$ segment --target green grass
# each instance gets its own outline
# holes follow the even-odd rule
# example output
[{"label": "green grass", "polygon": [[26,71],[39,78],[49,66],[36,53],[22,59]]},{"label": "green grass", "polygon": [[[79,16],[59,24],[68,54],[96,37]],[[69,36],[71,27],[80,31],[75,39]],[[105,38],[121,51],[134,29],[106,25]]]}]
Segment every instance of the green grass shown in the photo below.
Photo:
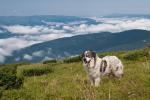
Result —
[{"label": "green grass", "polygon": [[[21,65],[17,67],[17,75],[21,77],[24,77],[24,81],[23,86],[19,89],[13,89],[5,90],[2,95],[1,100],[150,100],[150,60],[148,55],[140,57],[142,59],[132,60],[123,58],[127,55],[130,55],[130,52],[120,52],[116,53],[111,52],[113,53],[106,53],[100,54],[101,56],[110,55],[115,55],[119,56],[122,60],[125,67],[124,70],[124,77],[119,80],[119,79],[112,77],[108,77],[106,76],[102,78],[102,81],[99,87],[94,87],[90,86],[88,78],[84,70],[81,62],[75,62],[77,61],[76,59],[74,63],[71,59],[71,63],[65,63],[49,64],[51,63],[45,64],[39,64]],[[48,68],[53,69],[53,71],[39,76],[34,76],[30,77],[22,75],[23,70],[30,69],[43,69]],[[140,53],[146,51],[144,50],[138,54],[143,55]],[[140,56],[135,56],[138,57]]]}]

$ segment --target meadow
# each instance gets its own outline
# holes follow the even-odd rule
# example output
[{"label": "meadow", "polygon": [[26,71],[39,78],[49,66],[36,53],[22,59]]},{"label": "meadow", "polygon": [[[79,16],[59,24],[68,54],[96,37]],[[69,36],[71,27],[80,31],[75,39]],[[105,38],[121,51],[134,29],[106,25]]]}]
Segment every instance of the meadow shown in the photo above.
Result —
[{"label": "meadow", "polygon": [[[15,69],[15,74],[16,79],[11,80],[11,83],[15,80],[14,84],[9,84],[5,83],[6,79],[5,82],[2,77],[0,81],[0,99],[3,100],[150,100],[150,47],[146,47],[146,48],[139,50],[130,51],[114,52],[99,53],[98,56],[102,57],[106,55],[115,55],[119,57],[122,61],[125,67],[124,68],[124,74],[123,78],[119,79],[118,79],[114,77],[109,77],[107,76],[103,77],[101,83],[99,87],[94,87],[90,85],[88,78],[83,68],[80,56],[75,57],[71,58],[67,58],[64,60],[58,60],[46,61],[42,63],[35,63],[37,64],[27,63],[13,64],[5,65],[1,65],[0,70],[3,70],[0,72],[6,72],[13,76],[15,76],[9,73],[11,72],[5,70],[6,66],[8,67],[8,70],[12,70],[12,67],[16,68]],[[22,82],[18,81],[21,83],[16,85],[16,80],[19,80],[19,78]],[[10,78],[7,79],[9,81]],[[4,79],[6,78],[5,76]]]}]

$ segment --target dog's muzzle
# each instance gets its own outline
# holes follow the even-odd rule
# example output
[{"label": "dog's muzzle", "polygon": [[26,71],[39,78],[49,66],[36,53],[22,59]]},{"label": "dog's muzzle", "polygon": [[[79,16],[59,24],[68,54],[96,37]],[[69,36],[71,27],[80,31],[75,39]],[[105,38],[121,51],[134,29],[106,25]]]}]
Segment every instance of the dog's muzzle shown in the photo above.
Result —
[{"label": "dog's muzzle", "polygon": [[83,60],[87,65],[88,62],[89,64],[91,60],[89,61],[87,61],[84,57]]}]

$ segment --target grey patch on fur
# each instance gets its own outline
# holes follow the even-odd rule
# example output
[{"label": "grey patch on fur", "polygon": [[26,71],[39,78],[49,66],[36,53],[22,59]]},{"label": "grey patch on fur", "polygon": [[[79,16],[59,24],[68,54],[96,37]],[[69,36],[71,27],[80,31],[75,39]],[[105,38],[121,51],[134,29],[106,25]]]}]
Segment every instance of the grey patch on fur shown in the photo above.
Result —
[{"label": "grey patch on fur", "polygon": [[101,65],[100,72],[105,72],[107,65],[107,61],[106,60],[102,60]]},{"label": "grey patch on fur", "polygon": [[116,67],[116,71],[118,71],[119,67]]}]

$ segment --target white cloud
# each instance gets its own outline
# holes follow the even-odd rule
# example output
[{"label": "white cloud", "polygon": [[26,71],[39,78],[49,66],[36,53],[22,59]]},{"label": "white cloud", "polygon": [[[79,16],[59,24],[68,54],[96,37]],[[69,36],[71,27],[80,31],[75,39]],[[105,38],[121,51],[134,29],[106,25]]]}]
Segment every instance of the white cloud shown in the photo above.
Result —
[{"label": "white cloud", "polygon": [[32,56],[31,56],[27,54],[25,54],[23,58],[27,60],[32,60]]},{"label": "white cloud", "polygon": [[104,22],[96,25],[92,24],[90,25],[82,24],[78,26],[80,27],[75,27],[75,33],[92,33],[105,32],[109,32],[113,33],[120,32],[127,30],[138,29],[146,30],[150,31],[150,19],[143,19],[145,18],[136,19],[132,20],[134,19],[125,19],[127,20],[123,19],[125,20],[114,19],[113,21],[113,19],[109,20],[111,19],[107,19],[101,18],[103,19],[99,22]]},{"label": "white cloud", "polygon": [[61,33],[65,31],[63,30],[56,30],[50,27],[44,26],[43,25],[39,26],[29,26],[17,25],[13,25],[11,26],[2,26],[3,28],[12,33],[21,34],[36,34],[43,33],[41,34],[46,33]]},{"label": "white cloud", "polygon": [[[42,25],[42,28],[40,27],[35,26],[34,28],[30,26],[19,26],[13,25],[15,26],[8,26],[7,29],[11,32],[13,33],[24,34],[20,36],[11,37],[13,38],[0,39],[0,59],[1,57],[0,63],[3,63],[5,61],[5,57],[7,56],[11,56],[12,52],[16,50],[30,46],[30,45],[42,42],[56,39],[64,37],[69,37],[73,35],[66,33],[65,34],[63,30],[59,30],[51,29],[47,27],[43,27]],[[38,34],[32,35],[35,34],[31,32],[36,32],[38,33],[43,32],[47,34]],[[33,54],[37,56],[37,54]],[[22,32],[24,33],[21,33]]]},{"label": "white cloud", "polygon": [[33,26],[35,27],[29,26],[15,25],[11,26],[4,26],[2,27],[6,29],[10,32],[13,33],[26,34],[30,34],[39,33],[42,29],[42,27],[38,26]]},{"label": "white cloud", "polygon": [[2,29],[1,31],[0,29],[0,33],[3,33]]},{"label": "white cloud", "polygon": [[36,43],[33,41],[29,41],[19,38],[8,38],[6,39],[0,39],[0,47],[6,47],[14,49],[19,49],[30,45]]},{"label": "white cloud", "polygon": [[68,52],[64,51],[64,55],[66,56],[70,56],[70,54]]},{"label": "white cloud", "polygon": [[77,25],[86,23],[88,21],[74,21],[67,24],[71,25]]},{"label": "white cloud", "polygon": [[42,61],[52,60],[53,58],[47,56],[45,57],[44,58]]},{"label": "white cloud", "polygon": [[0,63],[3,63],[5,60],[5,56],[1,55],[0,56]]},{"label": "white cloud", "polygon": [[50,25],[60,26],[67,25],[65,23],[57,22],[49,22],[42,20],[41,22],[45,24]]},{"label": "white cloud", "polygon": [[64,25],[63,28],[63,29],[67,30],[71,30],[74,31],[74,28],[68,25]]},{"label": "white cloud", "polygon": [[0,39],[0,59],[1,57],[0,61],[2,64],[5,60],[6,55],[7,56],[11,56],[11,55],[14,50],[18,50],[25,47],[29,46],[36,43],[35,41],[28,41],[23,39],[17,38],[9,38],[5,39]]},{"label": "white cloud", "polygon": [[38,57],[42,57],[44,55],[44,51],[36,51],[35,53],[34,51],[32,55]]},{"label": "white cloud", "polygon": [[15,58],[15,61],[20,61],[20,60],[19,56],[18,58]]},{"label": "white cloud", "polygon": [[[98,22],[101,22],[98,24],[86,24],[85,21],[69,22],[71,23],[65,24],[59,23],[59,24],[55,22],[49,22],[49,23],[58,25],[61,24],[62,26],[63,27],[51,26],[46,26],[42,25],[38,26],[27,26],[19,25],[7,26],[3,26],[6,30],[12,33],[23,34],[27,35],[34,34],[42,34],[43,36],[42,35],[41,39],[44,35],[49,34],[48,36],[50,39],[51,40],[56,39],[57,37],[59,38],[62,37],[66,37],[62,35],[66,34],[79,35],[79,34],[103,32],[113,32],[111,33],[119,32],[127,30],[135,29],[150,30],[150,19],[142,18],[108,18],[92,18],[94,19]],[[71,31],[68,33],[65,31],[67,30]],[[62,36],[58,36],[59,33],[59,35],[62,34],[60,35]],[[43,33],[47,33],[45,34]]]},{"label": "white cloud", "polygon": [[70,37],[74,35],[71,34],[64,33],[62,34],[51,34],[41,35],[35,38],[39,38],[41,41],[45,41],[52,40],[65,37]]},{"label": "white cloud", "polygon": [[46,41],[48,41],[56,39],[66,37],[70,37],[74,35],[72,34],[64,33],[60,33],[56,34],[52,33],[54,34],[42,34],[31,36],[29,35],[19,36],[19,38],[22,38],[26,40],[32,41],[36,41],[38,43]]},{"label": "white cloud", "polygon": [[52,48],[48,48],[47,52],[48,54],[52,54]]},{"label": "white cloud", "polygon": [[82,21],[75,21],[66,23],[58,22],[47,22],[43,20],[40,22],[42,22],[48,25],[56,26],[60,27],[59,26],[72,25],[77,25],[82,24],[88,22],[86,20]]}]

